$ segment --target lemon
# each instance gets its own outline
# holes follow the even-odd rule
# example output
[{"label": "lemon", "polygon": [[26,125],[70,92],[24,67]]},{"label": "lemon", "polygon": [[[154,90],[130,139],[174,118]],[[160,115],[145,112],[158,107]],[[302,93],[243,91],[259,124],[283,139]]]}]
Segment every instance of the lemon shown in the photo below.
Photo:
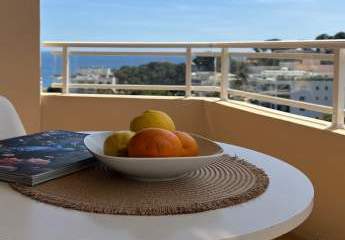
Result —
[{"label": "lemon", "polygon": [[105,140],[104,145],[104,153],[105,155],[118,156],[126,156],[127,154],[127,148],[128,144],[131,139],[135,134],[134,132],[130,131],[116,131]]},{"label": "lemon", "polygon": [[169,115],[164,112],[155,110],[147,110],[139,116],[133,119],[130,124],[130,130],[136,132],[146,128],[159,128],[168,130],[173,131],[175,130],[175,125],[173,121]]}]

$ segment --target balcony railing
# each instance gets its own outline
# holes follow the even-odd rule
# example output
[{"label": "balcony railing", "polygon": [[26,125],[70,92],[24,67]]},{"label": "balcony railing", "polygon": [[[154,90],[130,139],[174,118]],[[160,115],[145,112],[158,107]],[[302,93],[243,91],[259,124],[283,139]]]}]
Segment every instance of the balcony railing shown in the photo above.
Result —
[{"label": "balcony railing", "polygon": [[[345,40],[315,40],[313,41],[265,41],[243,42],[44,42],[44,47],[55,48],[60,48],[63,61],[62,79],[61,86],[63,94],[69,94],[69,90],[75,88],[86,88],[124,90],[169,90],[184,91],[186,97],[191,97],[193,91],[206,92],[218,92],[222,101],[227,101],[231,97],[241,97],[245,99],[262,101],[289,106],[291,107],[300,108],[332,115],[332,123],[329,129],[335,129],[344,128],[345,60]],[[332,106],[328,106],[289,99],[229,88],[230,56],[232,56],[260,59],[290,59],[294,60],[311,59],[315,59],[333,62],[333,93]],[[185,56],[185,85],[144,85],[122,84],[87,84],[71,83],[70,78],[70,56],[74,55],[87,56]],[[221,62],[221,75],[220,86],[192,86],[192,60],[193,56],[202,56],[219,57]],[[328,49],[330,53],[323,53],[307,52],[303,53],[285,52],[270,52],[272,53],[261,52],[229,51],[233,49],[247,49],[250,48],[264,48],[287,49],[312,48],[321,48]],[[139,51],[135,49],[145,49],[145,51]],[[205,49],[212,49],[212,51],[205,51]],[[124,49],[120,52],[118,49]]]}]

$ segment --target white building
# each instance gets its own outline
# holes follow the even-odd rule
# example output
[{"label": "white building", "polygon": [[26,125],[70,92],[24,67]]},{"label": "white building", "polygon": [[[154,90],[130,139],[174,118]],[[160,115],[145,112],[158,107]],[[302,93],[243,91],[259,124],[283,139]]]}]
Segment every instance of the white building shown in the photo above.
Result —
[{"label": "white building", "polygon": [[[221,75],[222,74],[218,72],[206,71],[194,71],[196,72],[192,72],[192,85],[197,86],[220,86]],[[237,78],[235,74],[233,74],[229,73],[228,76],[229,82],[235,81]],[[197,92],[193,94],[199,96],[208,96],[208,93],[206,92]],[[215,93],[211,94],[212,95]]]},{"label": "white building", "polygon": [[[333,88],[332,81],[326,80],[303,80],[301,81],[295,81],[292,86],[292,90],[290,93],[290,98],[296,100],[308,102],[323,105],[332,106],[332,96]],[[291,108],[290,111],[292,113],[302,115],[319,119],[323,118],[324,114],[307,110],[300,108]]]},{"label": "white building", "polygon": [[[192,84],[198,86],[218,86],[220,85],[221,73],[217,72],[205,71],[197,71],[192,73]],[[229,73],[228,76],[228,78],[230,82],[236,80],[236,75],[234,74]]]},{"label": "white building", "polygon": [[[290,70],[286,67],[283,67],[278,70],[263,70],[262,72],[258,73],[249,74],[248,79],[248,83],[245,87],[245,90],[278,97],[286,98],[294,100],[330,106],[332,103],[332,81],[328,77],[318,73],[301,70]],[[284,111],[315,118],[323,118],[324,114],[303,109],[304,108],[293,108],[286,106],[260,102],[261,105]]]},{"label": "white building", "polygon": [[71,83],[76,83],[95,84],[116,84],[116,79],[112,72],[110,68],[82,68],[75,74],[70,79]]}]

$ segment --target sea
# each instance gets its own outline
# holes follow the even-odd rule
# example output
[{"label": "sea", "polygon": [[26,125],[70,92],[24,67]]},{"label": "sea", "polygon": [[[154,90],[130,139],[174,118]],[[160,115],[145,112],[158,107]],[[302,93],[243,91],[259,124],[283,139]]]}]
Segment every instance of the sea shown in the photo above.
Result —
[{"label": "sea", "polygon": [[[74,55],[70,57],[70,68],[71,74],[77,73],[80,69],[87,68],[105,68],[118,69],[124,66],[137,66],[145,64],[152,62],[162,62],[183,63],[186,59],[182,56],[82,56]],[[52,82],[56,81],[56,78],[53,76],[61,75],[62,71],[62,60],[61,55],[57,55],[47,51],[41,51],[41,75],[43,83],[43,88],[49,87]]]}]

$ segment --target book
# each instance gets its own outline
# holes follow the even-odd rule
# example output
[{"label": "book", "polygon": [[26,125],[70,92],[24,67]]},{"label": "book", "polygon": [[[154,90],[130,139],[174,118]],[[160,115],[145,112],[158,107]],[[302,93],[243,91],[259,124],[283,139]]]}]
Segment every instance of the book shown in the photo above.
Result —
[{"label": "book", "polygon": [[83,140],[87,134],[58,130],[56,131],[49,131],[2,140],[0,142],[0,180],[9,182],[13,182],[33,186],[40,183],[69,174],[93,165],[96,161],[85,146]]}]

